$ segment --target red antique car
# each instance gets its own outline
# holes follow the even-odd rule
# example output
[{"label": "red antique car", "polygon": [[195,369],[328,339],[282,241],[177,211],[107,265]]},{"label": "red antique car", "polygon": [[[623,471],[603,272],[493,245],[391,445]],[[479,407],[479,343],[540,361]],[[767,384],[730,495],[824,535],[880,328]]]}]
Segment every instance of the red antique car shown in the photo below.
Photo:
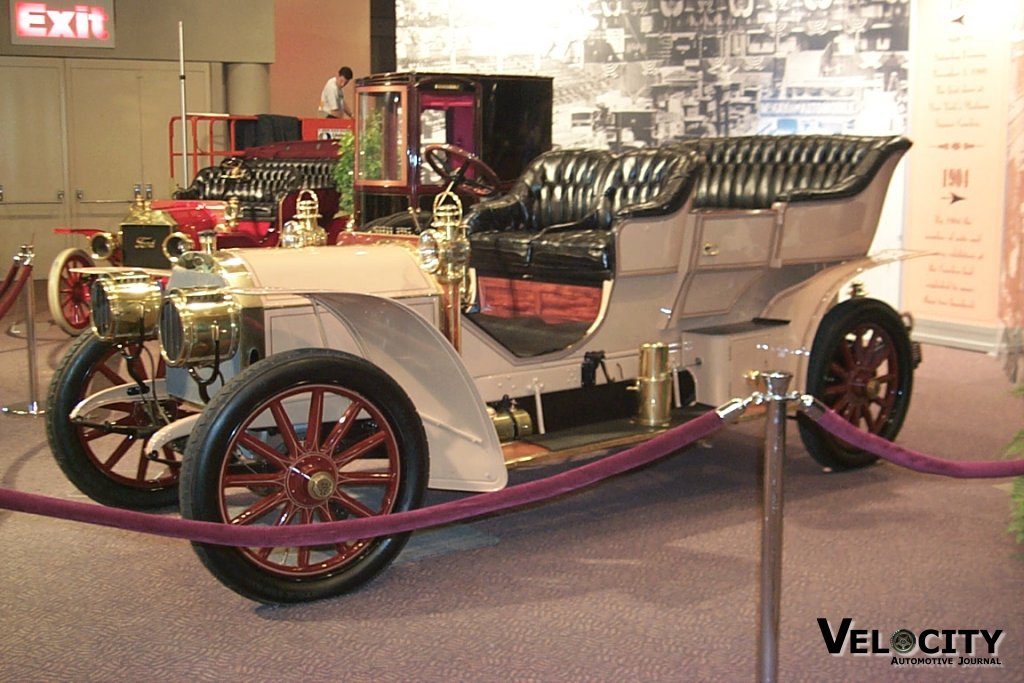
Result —
[{"label": "red antique car", "polygon": [[[53,232],[80,235],[88,240],[88,248],[69,248],[59,253],[48,272],[47,299],[51,317],[68,334],[77,335],[90,327],[90,269],[102,261],[111,267],[129,267],[157,271],[169,271],[173,254],[166,251],[200,247],[200,233],[213,231],[218,247],[275,246],[285,222],[294,214],[299,191],[306,188],[316,191],[321,208],[323,228],[328,229],[338,204],[334,171],[339,158],[337,137],[353,128],[350,120],[315,120],[315,128],[296,118],[295,135],[305,126],[308,134],[322,135],[321,139],[282,141],[256,145],[271,136],[244,135],[246,124],[261,124],[264,118],[248,116],[190,115],[188,122],[193,132],[193,146],[187,157],[195,164],[210,163],[196,173],[189,186],[176,191],[171,199],[155,200],[136,185],[134,202],[116,231],[85,227],[58,227]],[[174,152],[174,134],[180,117],[174,117],[169,124],[172,179],[181,152]],[[199,150],[197,139],[210,140],[219,135],[227,139],[226,147]],[[202,136],[196,134],[201,127],[208,128]]]}]

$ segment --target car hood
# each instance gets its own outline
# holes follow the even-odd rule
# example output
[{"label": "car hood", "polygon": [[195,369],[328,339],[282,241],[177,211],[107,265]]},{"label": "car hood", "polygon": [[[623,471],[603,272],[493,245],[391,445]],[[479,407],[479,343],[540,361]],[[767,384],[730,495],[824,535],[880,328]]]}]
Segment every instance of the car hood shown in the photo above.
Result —
[{"label": "car hood", "polygon": [[176,269],[171,286],[212,285],[268,294],[274,292],[289,293],[341,292],[366,294],[391,298],[435,295],[439,290],[434,278],[421,270],[417,253],[409,247],[395,244],[310,247],[296,249],[262,248],[225,250],[216,254],[219,274],[209,273],[205,276]]}]

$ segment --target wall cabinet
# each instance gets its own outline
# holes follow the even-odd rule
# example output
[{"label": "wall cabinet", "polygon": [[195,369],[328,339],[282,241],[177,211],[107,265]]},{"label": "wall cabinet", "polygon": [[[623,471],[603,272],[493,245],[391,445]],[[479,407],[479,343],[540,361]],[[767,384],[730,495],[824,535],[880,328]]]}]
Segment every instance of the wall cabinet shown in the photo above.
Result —
[{"label": "wall cabinet", "polygon": [[[53,259],[62,248],[84,245],[82,238],[54,235],[51,228],[61,226],[112,228],[124,217],[136,186],[158,198],[168,198],[172,192],[168,140],[169,120],[181,112],[179,66],[174,62],[48,58],[0,58],[0,89],[4,94],[4,106],[0,107],[0,241],[0,270],[6,270],[8,260],[26,242],[36,245],[35,278],[44,278]],[[186,98],[189,111],[211,111],[211,81],[209,64],[186,64]]]}]

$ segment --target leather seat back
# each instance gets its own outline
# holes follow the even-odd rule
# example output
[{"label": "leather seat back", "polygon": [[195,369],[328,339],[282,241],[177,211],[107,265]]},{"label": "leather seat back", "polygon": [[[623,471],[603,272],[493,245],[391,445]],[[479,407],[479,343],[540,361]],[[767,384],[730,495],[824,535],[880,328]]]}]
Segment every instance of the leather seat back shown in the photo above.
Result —
[{"label": "leather seat back", "polygon": [[851,196],[863,189],[890,155],[904,152],[911,145],[908,139],[898,136],[887,137],[830,135],[792,135],[788,136],[746,136],[730,138],[704,138],[682,143],[682,147],[697,150],[707,159],[707,166],[698,183],[694,203],[695,208],[752,209],[769,208],[775,201],[797,201],[805,199],[841,198]]},{"label": "leather seat back", "polygon": [[556,150],[545,153],[532,162],[513,188],[511,194],[517,195],[525,206],[529,230],[541,230],[550,226],[577,222],[592,214],[598,206],[603,188],[603,179],[612,156],[607,152],[600,150]]},{"label": "leather seat back", "polygon": [[677,148],[659,147],[634,150],[617,155],[610,164],[604,179],[598,226],[607,229],[612,227],[616,215],[624,212],[635,213],[640,212],[648,215],[668,213],[678,210],[687,199],[703,160],[694,152],[687,153]]}]

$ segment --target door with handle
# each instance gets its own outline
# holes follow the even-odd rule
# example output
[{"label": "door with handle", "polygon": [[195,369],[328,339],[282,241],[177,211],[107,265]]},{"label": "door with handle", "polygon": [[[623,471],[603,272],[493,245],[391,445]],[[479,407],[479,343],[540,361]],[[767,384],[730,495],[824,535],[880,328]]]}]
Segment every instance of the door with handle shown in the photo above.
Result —
[{"label": "door with handle", "polygon": [[[69,150],[73,195],[71,203],[72,218],[76,226],[114,229],[124,218],[138,188],[143,195],[155,199],[169,198],[171,181],[168,145],[168,122],[180,109],[180,81],[177,62],[148,62],[124,60],[95,60],[67,59],[70,146]],[[189,109],[209,110],[209,69],[204,65],[188,65],[186,69]]]},{"label": "door with handle", "polygon": [[0,109],[0,269],[6,270],[22,244],[33,244],[39,271],[45,273],[45,268],[68,239],[52,235],[52,227],[68,222],[66,207],[66,172],[63,69],[61,59],[0,57],[0,91],[3,95],[3,105]]}]

